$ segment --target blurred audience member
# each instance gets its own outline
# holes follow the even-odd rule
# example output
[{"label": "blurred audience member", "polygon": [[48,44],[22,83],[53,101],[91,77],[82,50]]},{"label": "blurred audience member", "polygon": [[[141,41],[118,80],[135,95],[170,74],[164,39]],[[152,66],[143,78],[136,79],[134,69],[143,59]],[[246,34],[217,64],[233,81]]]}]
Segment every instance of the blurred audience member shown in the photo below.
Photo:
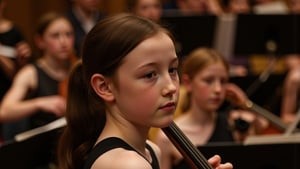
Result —
[{"label": "blurred audience member", "polygon": [[3,123],[3,136],[6,141],[13,138],[15,134],[44,125],[64,115],[66,108],[65,98],[60,95],[60,84],[63,84],[68,75],[71,64],[70,61],[70,57],[73,53],[74,36],[73,35],[73,28],[70,22],[65,16],[54,13],[48,13],[39,19],[35,37],[36,45],[42,50],[43,55],[32,64],[28,64],[18,71],[14,79],[12,85],[4,97],[0,106],[0,119]]},{"label": "blurred audience member", "polygon": [[99,7],[102,3],[102,0],[72,0],[72,5],[71,7],[66,13],[67,18],[70,20],[73,26],[75,39],[74,47],[76,56],[80,58],[81,52],[80,54],[82,44],[85,36],[98,21],[104,17],[104,15],[99,12]]},{"label": "blurred audience member", "polygon": [[[0,105],[5,94],[11,85],[13,79],[17,71],[23,66],[29,62],[31,54],[31,48],[24,38],[23,34],[19,28],[10,20],[9,20],[4,16],[4,12],[6,8],[6,0],[0,0]],[[2,139],[2,133],[0,130],[0,143]],[[0,122],[0,129],[2,128],[2,124]]]},{"label": "blurred audience member", "polygon": [[[178,126],[197,148],[198,147],[211,143],[241,143],[249,135],[256,134],[257,130],[263,129],[268,123],[263,119],[257,117],[254,113],[244,110],[232,110],[229,112],[217,112],[227,96],[233,104],[242,105],[246,102],[247,98],[244,92],[235,85],[228,83],[229,76],[228,72],[229,68],[227,61],[212,49],[206,48],[197,48],[190,55],[186,57],[183,63],[181,77],[183,86],[186,92],[180,94],[179,102],[176,111],[177,116],[175,122]],[[162,131],[160,129],[154,141],[161,147],[162,156],[161,169],[190,168],[179,152]]]}]

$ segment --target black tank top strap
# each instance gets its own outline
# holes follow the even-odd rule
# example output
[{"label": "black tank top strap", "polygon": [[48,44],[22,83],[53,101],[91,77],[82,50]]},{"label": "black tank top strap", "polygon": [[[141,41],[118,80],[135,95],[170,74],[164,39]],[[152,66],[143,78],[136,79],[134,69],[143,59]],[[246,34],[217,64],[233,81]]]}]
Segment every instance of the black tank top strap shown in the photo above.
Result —
[{"label": "black tank top strap", "polygon": [[[116,137],[109,137],[111,138],[107,138],[98,143],[92,150],[88,156],[88,157],[85,164],[84,169],[90,169],[97,158],[106,152],[113,149],[118,148],[123,148],[127,150],[136,151],[136,150],[127,143],[121,139]],[[152,158],[152,162],[151,165],[153,169],[159,169],[158,161],[156,156],[152,148],[147,143],[146,147],[150,152]]]},{"label": "black tank top strap", "polygon": [[159,165],[158,160],[154,151],[151,146],[147,144],[146,147],[149,151],[151,155],[152,159],[151,165],[152,167],[152,169],[160,169]]}]

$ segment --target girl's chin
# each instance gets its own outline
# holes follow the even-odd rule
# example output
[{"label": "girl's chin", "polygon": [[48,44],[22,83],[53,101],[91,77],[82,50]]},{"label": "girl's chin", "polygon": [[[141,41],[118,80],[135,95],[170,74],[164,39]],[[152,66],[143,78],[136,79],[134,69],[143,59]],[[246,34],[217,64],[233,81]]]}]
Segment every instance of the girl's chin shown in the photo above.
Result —
[{"label": "girl's chin", "polygon": [[161,128],[167,127],[173,122],[174,116],[171,116],[167,118],[162,119],[164,120],[162,121],[156,126],[154,127]]}]

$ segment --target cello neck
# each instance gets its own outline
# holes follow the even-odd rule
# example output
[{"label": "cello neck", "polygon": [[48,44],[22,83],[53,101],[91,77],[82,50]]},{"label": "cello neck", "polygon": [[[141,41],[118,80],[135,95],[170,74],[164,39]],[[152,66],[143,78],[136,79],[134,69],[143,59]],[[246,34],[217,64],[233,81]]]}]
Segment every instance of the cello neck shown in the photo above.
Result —
[{"label": "cello neck", "polygon": [[192,143],[187,137],[179,128],[175,123],[174,120],[168,127],[162,128],[163,131],[183,156],[184,158],[191,167],[191,168],[196,169],[213,169],[206,159],[202,154]]}]

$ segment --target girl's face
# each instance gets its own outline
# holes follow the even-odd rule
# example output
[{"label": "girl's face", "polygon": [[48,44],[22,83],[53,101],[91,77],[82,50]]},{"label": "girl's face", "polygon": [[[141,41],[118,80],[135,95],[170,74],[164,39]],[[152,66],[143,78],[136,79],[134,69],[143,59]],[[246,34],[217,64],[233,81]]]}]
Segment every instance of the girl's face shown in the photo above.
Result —
[{"label": "girl's face", "polygon": [[125,57],[122,64],[117,71],[116,78],[117,84],[114,83],[112,91],[115,98],[115,102],[120,113],[124,117],[131,123],[146,127],[164,127],[170,124],[173,119],[173,115],[177,102],[178,97],[179,79],[177,72],[178,64],[178,60],[172,40],[165,33],[160,33],[145,40],[141,43]]},{"label": "girl's face", "polygon": [[162,13],[162,8],[160,3],[159,0],[139,0],[134,10],[135,14],[140,16],[148,18],[154,21],[159,21],[161,17]]},{"label": "girl's face", "polygon": [[70,55],[73,51],[73,46],[74,40],[73,33],[73,29],[69,22],[65,19],[63,17],[52,22],[45,31],[43,35],[40,40],[40,45],[39,45],[42,50],[44,50],[45,54],[46,55],[54,57],[57,59],[66,59],[70,57]]},{"label": "girl's face", "polygon": [[208,65],[203,69],[198,72],[193,79],[190,80],[187,86],[187,91],[191,93],[191,98],[192,106],[195,105],[199,109],[206,112],[212,112],[216,111],[223,102],[225,97],[225,86],[228,81],[228,75],[227,70],[222,62],[216,62],[216,63]]}]

